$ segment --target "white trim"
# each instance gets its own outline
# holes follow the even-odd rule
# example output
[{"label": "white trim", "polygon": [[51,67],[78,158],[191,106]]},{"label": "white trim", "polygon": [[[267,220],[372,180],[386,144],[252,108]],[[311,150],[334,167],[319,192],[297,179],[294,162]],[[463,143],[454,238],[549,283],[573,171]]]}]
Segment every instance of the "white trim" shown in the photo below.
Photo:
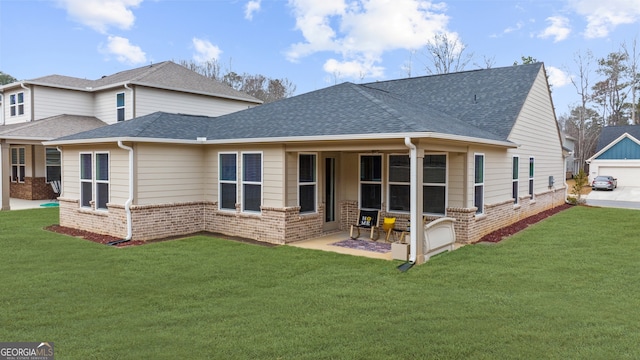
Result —
[{"label": "white trim", "polygon": [[[24,178],[26,178],[26,160],[27,156],[26,147],[22,146],[9,146],[10,164],[10,170],[11,168],[10,181],[13,183],[25,183]],[[20,157],[19,150],[22,149],[24,154],[24,162],[20,164]],[[18,178],[14,179],[13,174],[13,170],[14,166],[18,168],[17,173],[17,177]],[[17,160],[17,164],[13,162],[13,150],[17,150],[16,156]],[[20,177],[20,168],[22,168],[24,175],[21,181]]]},{"label": "white trim", "polygon": [[[314,186],[314,210],[310,211],[303,212],[301,208],[300,213],[303,214],[312,214],[318,212],[318,159],[319,157],[317,152],[298,152],[297,173],[297,190],[298,206],[302,207],[301,206],[300,201],[301,199],[300,194],[300,190],[301,186]],[[301,183],[300,180],[300,155],[309,155],[314,156],[314,163],[315,167],[314,172],[314,181]]]},{"label": "white trim", "polygon": [[[486,157],[484,153],[474,153],[473,160],[473,204],[475,207],[475,189],[478,185],[482,187],[482,209],[478,209],[476,212],[476,217],[484,215],[485,201],[485,181],[486,175],[485,171],[486,167]],[[482,156],[482,183],[475,183],[475,176],[476,170],[475,161],[478,156]]]},{"label": "white trim", "polygon": [[[518,155],[513,155],[512,158],[512,197],[514,201],[514,205],[519,205],[520,201],[519,200],[519,194],[520,190],[519,183],[520,174],[519,173],[520,164],[519,159],[520,161],[520,156]],[[515,195],[514,192],[514,184],[515,186]],[[515,173],[515,178],[513,177],[514,175]],[[515,164],[515,169],[514,167]]]},{"label": "white trim", "polygon": [[507,148],[518,148],[520,145],[507,141],[490,140],[439,133],[425,132],[418,132],[416,133],[401,133],[357,134],[329,135],[311,136],[279,137],[225,139],[200,141],[195,138],[187,140],[183,139],[149,138],[124,136],[126,137],[116,137],[89,139],[65,140],[59,141],[53,140],[42,143],[45,145],[64,145],[83,144],[104,143],[121,141],[126,142],[148,142],[155,143],[213,145],[222,144],[272,143],[321,141],[358,140],[373,140],[378,141],[382,139],[394,139],[401,140],[408,137],[418,140],[423,138],[449,140]]},{"label": "white trim", "polygon": [[[240,172],[240,181],[241,187],[240,191],[241,195],[241,206],[242,212],[253,213],[260,213],[262,210],[245,210],[245,198],[244,185],[260,185],[260,207],[262,207],[264,200],[264,156],[263,151],[242,151],[241,154],[240,165],[241,163]],[[244,181],[244,155],[250,155],[253,154],[260,154],[260,182],[250,181]]]},{"label": "white trim", "polygon": [[[60,149],[59,151],[57,147],[46,146],[48,147],[44,147],[44,153],[45,173],[45,183],[49,183],[51,182],[48,178],[48,168],[51,167],[56,167],[56,166],[60,168],[60,175],[62,178],[62,155]],[[57,151],[60,156],[59,159],[60,163],[57,165],[48,165],[47,162],[47,149],[52,149],[56,151]]]},{"label": "white trim", "polygon": [[609,144],[589,158],[590,159],[585,160],[586,163],[589,163],[594,160],[618,160],[616,159],[597,159],[598,157],[610,149],[618,143],[624,138],[628,138],[633,141],[637,144],[640,145],[640,140],[637,139],[628,133],[626,131],[625,133],[609,143]]},{"label": "white trim", "polygon": [[[95,151],[94,154],[94,193],[95,211],[108,211],[107,205],[110,201],[110,183],[111,171],[110,166],[111,160],[110,151]],[[99,155],[104,155],[105,153],[107,156],[107,180],[98,180],[97,175],[98,164],[97,157]],[[107,184],[107,198],[105,202],[105,208],[98,208],[98,184]]]},{"label": "white trim", "polygon": [[[385,166],[384,161],[384,157],[382,153],[360,153],[358,157],[358,208],[366,210],[382,210],[382,201],[385,195],[384,192],[384,172]],[[361,172],[362,168],[362,164],[361,162],[363,156],[380,157],[380,181],[362,181],[362,176]],[[362,184],[380,184],[380,199],[381,203],[379,208],[375,208],[363,207],[362,198]]]},{"label": "white trim", "polygon": [[[535,156],[531,155],[529,157],[528,178],[529,176],[528,191],[531,200],[535,200],[535,172],[536,174],[535,167]],[[533,168],[532,170],[531,164],[533,164]]]},{"label": "white trim", "polygon": [[[239,167],[240,161],[237,150],[236,152],[218,152],[218,211],[235,212],[236,210],[236,204],[238,204],[239,192],[240,188],[238,184],[240,175],[239,173],[240,165]],[[235,167],[235,180],[221,180],[222,166],[221,155],[235,155],[235,162],[234,160]],[[236,189],[235,196],[234,207],[233,209],[227,208],[222,208],[222,184],[234,184]]]},{"label": "white trim", "polygon": [[[94,189],[93,182],[94,174],[93,169],[94,165],[93,152],[79,152],[79,181],[80,185],[79,194],[79,205],[81,208],[90,209],[91,207],[91,201],[93,201],[93,195]],[[83,179],[82,175],[83,163],[83,155],[89,155],[90,159],[91,159],[91,163],[89,167],[90,173],[90,179]],[[85,200],[83,190],[83,183],[91,183],[91,189],[92,193],[90,198],[88,202],[89,202],[89,206],[83,205],[83,200]]]}]

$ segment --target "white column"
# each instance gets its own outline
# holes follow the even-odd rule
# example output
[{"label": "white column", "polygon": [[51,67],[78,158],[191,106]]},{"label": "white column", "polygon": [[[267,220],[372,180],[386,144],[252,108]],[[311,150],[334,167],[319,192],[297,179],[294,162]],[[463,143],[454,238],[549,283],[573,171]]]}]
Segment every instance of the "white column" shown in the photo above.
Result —
[{"label": "white column", "polygon": [[0,210],[10,210],[10,182],[9,178],[11,173],[10,164],[10,153],[9,144],[4,140],[0,140],[0,184],[1,190],[0,195],[1,203]]}]

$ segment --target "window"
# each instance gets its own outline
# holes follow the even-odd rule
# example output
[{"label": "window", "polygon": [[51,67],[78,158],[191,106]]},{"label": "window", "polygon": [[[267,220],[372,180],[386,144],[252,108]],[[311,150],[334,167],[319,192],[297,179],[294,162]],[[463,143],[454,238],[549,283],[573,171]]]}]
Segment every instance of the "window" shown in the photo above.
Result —
[{"label": "window", "polygon": [[[423,209],[424,213],[438,214],[445,214],[446,206],[446,155],[442,154],[438,155],[431,155],[429,154],[424,156],[423,163]],[[410,158],[406,155],[389,155],[389,211],[410,211]]]},{"label": "window", "polygon": [[514,204],[518,204],[519,201],[518,196],[519,189],[518,189],[519,167],[519,158],[518,156],[514,156],[512,160],[512,197],[514,200]]},{"label": "window", "polygon": [[23,183],[25,179],[26,164],[25,161],[25,147],[19,147],[17,148],[11,148],[11,167],[12,171],[11,180],[12,182],[16,182]]},{"label": "window", "polygon": [[95,172],[96,194],[95,199],[96,209],[107,210],[107,204],[109,201],[109,153],[95,153],[95,160],[96,163],[95,168]]},{"label": "window", "polygon": [[61,181],[61,155],[59,151],[55,148],[46,147],[45,150],[45,155],[46,177],[46,182],[49,183],[53,181]]},{"label": "window", "polygon": [[24,115],[24,92],[18,92],[20,93],[10,95],[10,116]]},{"label": "window", "polygon": [[242,158],[243,167],[242,168],[242,196],[243,194],[242,207],[243,211],[254,211],[259,212],[262,202],[262,153],[243,153]]},{"label": "window", "polygon": [[446,211],[446,155],[442,154],[425,155],[423,162],[423,209],[424,213],[436,214],[440,214],[444,215]]},{"label": "window", "polygon": [[534,157],[530,157],[529,160],[529,195],[532,200],[534,197],[534,161],[535,163]]},{"label": "window", "polygon": [[103,152],[94,153],[80,153],[80,203],[82,207],[91,207],[91,201],[94,201],[96,209],[103,210],[107,210],[107,204],[109,201],[109,153]]},{"label": "window", "polygon": [[81,207],[91,207],[91,202],[93,198],[93,193],[92,160],[92,153],[80,153],[80,185],[81,189],[80,200]]},{"label": "window", "polygon": [[125,120],[125,93],[123,92],[121,93],[117,93],[116,98],[116,99],[117,121],[120,122]]},{"label": "window", "polygon": [[361,155],[360,160],[360,207],[364,209],[381,209],[382,197],[382,155]]},{"label": "window", "polygon": [[484,209],[483,210],[484,192],[484,154],[475,154],[474,169],[474,205],[477,209],[475,214],[482,214]]},{"label": "window", "polygon": [[389,155],[389,188],[388,192],[389,211],[410,211],[410,157],[407,155]]},{"label": "window", "polygon": [[237,201],[237,153],[219,153],[219,208],[223,210],[235,210]]},{"label": "window", "polygon": [[300,210],[301,213],[310,212],[316,212],[316,188],[317,190],[316,158],[316,154],[299,154],[299,167],[298,171],[299,179],[299,194],[298,194]]}]

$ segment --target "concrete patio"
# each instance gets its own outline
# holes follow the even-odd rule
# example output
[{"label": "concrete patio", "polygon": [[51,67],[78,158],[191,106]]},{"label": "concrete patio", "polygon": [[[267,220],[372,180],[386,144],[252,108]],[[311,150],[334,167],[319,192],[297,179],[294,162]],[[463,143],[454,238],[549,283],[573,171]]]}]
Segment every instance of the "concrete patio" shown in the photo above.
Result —
[{"label": "concrete patio", "polygon": [[44,204],[57,202],[54,200],[26,200],[14,198],[10,198],[10,210],[20,210],[27,209],[44,208],[40,205]]},{"label": "concrete patio", "polygon": [[[392,252],[384,253],[377,253],[377,252],[353,249],[332,245],[332,244],[349,238],[349,232],[333,232],[335,233],[328,234],[318,238],[287,244],[288,246],[334,252],[343,254],[388,260],[392,260]],[[385,242],[382,240],[377,240],[380,242]]]}]

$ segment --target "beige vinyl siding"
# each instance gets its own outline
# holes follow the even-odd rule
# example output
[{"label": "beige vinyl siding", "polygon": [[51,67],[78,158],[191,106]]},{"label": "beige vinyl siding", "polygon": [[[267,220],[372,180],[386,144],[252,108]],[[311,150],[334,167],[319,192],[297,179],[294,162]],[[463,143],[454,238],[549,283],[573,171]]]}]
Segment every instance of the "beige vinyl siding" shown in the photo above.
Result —
[{"label": "beige vinyl siding", "polygon": [[204,163],[204,148],[200,146],[168,145],[154,144],[137,144],[136,148],[137,190],[137,199],[133,202],[138,205],[161,204],[200,201],[204,200],[204,174],[207,169]]},{"label": "beige vinyl siding", "polygon": [[283,147],[277,146],[279,147],[271,147],[263,149],[263,206],[280,208],[285,206],[284,197],[286,184],[285,169],[284,171],[285,161],[285,155]]},{"label": "beige vinyl siding", "polygon": [[196,115],[218,116],[246,109],[253,105],[245,102],[195,94],[189,94],[166,90],[138,86],[135,88],[136,94],[136,117],[142,116],[159,111]]},{"label": "beige vinyl siding", "polygon": [[87,92],[36,86],[33,91],[34,97],[34,119],[37,120],[62,114],[68,114],[88,116],[94,116],[93,94]]},{"label": "beige vinyl siding", "polygon": [[520,115],[515,124],[509,137],[512,142],[519,144],[519,148],[509,150],[509,162],[514,154],[520,156],[519,177],[520,181],[519,192],[520,196],[528,195],[529,163],[529,157],[535,157],[534,193],[540,193],[548,190],[548,177],[553,175],[557,186],[563,183],[563,172],[564,164],[562,156],[562,147],[557,123],[547,88],[544,72],[540,71]]},{"label": "beige vinyl siding", "polygon": [[33,148],[33,157],[31,158],[34,162],[33,166],[35,173],[34,177],[46,177],[45,160],[45,148],[41,145],[34,145]]},{"label": "beige vinyl siding", "polygon": [[95,94],[95,116],[99,119],[108,124],[113,124],[117,122],[117,106],[116,98],[118,93],[125,93],[125,120],[129,120],[133,118],[134,113],[133,108],[134,104],[131,90],[125,89],[124,86],[120,88],[99,92]]},{"label": "beige vinyl siding", "polygon": [[287,193],[287,197],[285,201],[286,205],[290,207],[299,205],[298,196],[298,168],[299,154],[301,153],[295,152],[286,153],[286,167],[287,171],[286,182],[287,184],[286,189]]},{"label": "beige vinyl siding", "polygon": [[129,169],[128,156],[128,152],[119,148],[115,145],[102,145],[104,146],[82,147],[64,147],[62,150],[61,162],[63,170],[62,172],[63,192],[62,196],[66,199],[80,199],[80,153],[94,153],[109,152],[109,203],[123,205],[129,197],[128,180],[128,173]]},{"label": "beige vinyl siding", "polygon": [[204,200],[208,201],[217,202],[218,186],[218,174],[219,170],[218,168],[219,160],[217,151],[211,151],[211,148],[204,151],[204,196]]},{"label": "beige vinyl siding", "polygon": [[[474,188],[475,166],[475,154],[484,154],[484,205],[497,203],[505,201],[511,198],[511,158],[505,150],[485,147],[470,147],[467,156],[467,173],[466,177],[468,182],[467,194],[465,207],[474,207]],[[450,189],[450,195],[454,195]]]},{"label": "beige vinyl siding", "polygon": [[465,157],[463,154],[455,153],[448,153],[447,156],[448,161],[447,168],[448,172],[447,185],[447,192],[448,190],[447,198],[448,202],[447,207],[464,207],[464,179]]}]

